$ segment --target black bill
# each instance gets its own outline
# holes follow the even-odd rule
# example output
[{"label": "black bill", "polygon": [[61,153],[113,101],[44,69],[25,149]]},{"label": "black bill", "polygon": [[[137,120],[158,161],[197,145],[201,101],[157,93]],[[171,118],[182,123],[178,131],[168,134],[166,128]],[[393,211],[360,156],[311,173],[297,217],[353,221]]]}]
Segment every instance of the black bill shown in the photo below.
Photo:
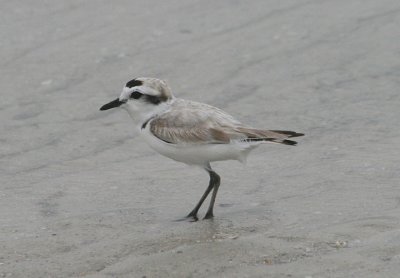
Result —
[{"label": "black bill", "polygon": [[121,105],[125,103],[125,102],[119,100],[119,98],[116,99],[104,105],[99,109],[102,110],[107,110],[113,108],[119,107]]}]

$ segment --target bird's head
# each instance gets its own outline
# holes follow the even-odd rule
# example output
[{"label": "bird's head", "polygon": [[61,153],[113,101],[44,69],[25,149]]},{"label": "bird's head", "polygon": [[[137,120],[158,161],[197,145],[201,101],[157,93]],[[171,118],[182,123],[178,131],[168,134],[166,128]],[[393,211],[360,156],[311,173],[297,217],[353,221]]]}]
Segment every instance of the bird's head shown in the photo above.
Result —
[{"label": "bird's head", "polygon": [[139,118],[145,118],[155,113],[164,105],[173,99],[172,93],[166,82],[162,80],[154,78],[136,78],[127,82],[118,98],[102,106],[99,110],[107,110],[113,108],[120,107],[126,110],[134,120],[143,120]]}]

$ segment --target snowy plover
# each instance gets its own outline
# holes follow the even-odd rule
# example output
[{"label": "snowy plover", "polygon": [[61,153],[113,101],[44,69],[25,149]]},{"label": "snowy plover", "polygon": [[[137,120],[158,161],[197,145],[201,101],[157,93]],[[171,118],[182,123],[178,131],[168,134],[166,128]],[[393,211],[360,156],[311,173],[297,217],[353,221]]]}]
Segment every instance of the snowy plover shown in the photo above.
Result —
[{"label": "snowy plover", "polygon": [[137,78],[127,82],[120,96],[116,99],[102,106],[99,110],[106,110],[117,107],[121,107],[129,113],[140,133],[149,146],[159,153],[171,159],[191,165],[199,165],[208,172],[210,179],[208,187],[193,210],[186,217],[198,221],[197,214],[202,204],[212,190],[213,191],[209,207],[204,218],[213,218],[213,209],[220,182],[220,176],[210,167],[210,162],[226,160],[237,160],[244,162],[250,151],[262,143],[276,143],[288,145],[296,145],[295,141],[286,139],[305,135],[291,131],[257,129],[243,125],[225,112],[215,107],[206,104],[175,98],[165,81],[153,78]]}]

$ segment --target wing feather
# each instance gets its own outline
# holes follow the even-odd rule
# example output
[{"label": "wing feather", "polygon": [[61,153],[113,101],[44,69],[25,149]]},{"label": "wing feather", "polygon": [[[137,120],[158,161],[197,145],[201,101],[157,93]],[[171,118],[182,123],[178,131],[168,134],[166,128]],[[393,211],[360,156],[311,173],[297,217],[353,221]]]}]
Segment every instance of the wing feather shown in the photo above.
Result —
[{"label": "wing feather", "polygon": [[294,141],[286,140],[286,138],[293,137],[294,132],[286,131],[280,131],[264,130],[247,127],[243,125],[228,114],[218,108],[201,103],[181,100],[178,99],[172,104],[171,109],[156,117],[149,122],[152,134],[161,140],[174,144],[227,144],[233,140],[242,141],[266,141],[295,145]]}]

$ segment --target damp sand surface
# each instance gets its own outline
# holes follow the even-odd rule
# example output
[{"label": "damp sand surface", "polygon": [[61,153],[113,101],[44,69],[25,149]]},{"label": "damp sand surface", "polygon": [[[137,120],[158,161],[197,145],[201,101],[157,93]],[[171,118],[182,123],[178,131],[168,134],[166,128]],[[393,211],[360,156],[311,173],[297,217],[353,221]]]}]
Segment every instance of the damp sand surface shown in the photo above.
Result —
[{"label": "damp sand surface", "polygon": [[[400,59],[400,2],[396,0],[311,1],[307,0],[209,1],[150,1],[2,1],[0,12],[0,95],[0,277],[377,277],[400,277],[400,131],[398,127],[400,116]],[[191,210],[207,186],[209,176],[202,170],[174,162],[153,152],[138,138],[128,115],[122,110],[98,111],[100,106],[117,97],[126,81],[138,76],[153,76],[168,80],[176,96],[215,105],[229,112],[242,122],[261,128],[293,130],[306,133],[297,147],[268,144],[254,151],[245,166],[233,161],[213,164],[222,179],[215,209],[215,219],[195,222],[175,222]]]}]

